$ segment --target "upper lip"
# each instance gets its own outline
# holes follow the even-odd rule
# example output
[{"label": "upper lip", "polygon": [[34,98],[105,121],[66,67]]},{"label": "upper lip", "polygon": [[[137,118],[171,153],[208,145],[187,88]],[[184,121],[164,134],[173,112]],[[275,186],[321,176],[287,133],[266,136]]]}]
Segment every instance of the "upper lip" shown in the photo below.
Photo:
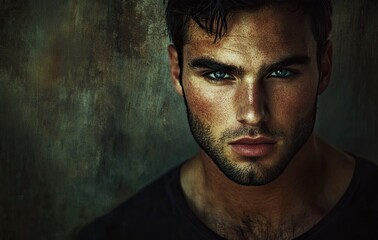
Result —
[{"label": "upper lip", "polygon": [[264,136],[259,136],[261,137],[253,137],[255,138],[249,137],[243,137],[229,143],[232,145],[233,144],[251,144],[249,145],[258,144],[273,144],[277,142],[272,139]]}]

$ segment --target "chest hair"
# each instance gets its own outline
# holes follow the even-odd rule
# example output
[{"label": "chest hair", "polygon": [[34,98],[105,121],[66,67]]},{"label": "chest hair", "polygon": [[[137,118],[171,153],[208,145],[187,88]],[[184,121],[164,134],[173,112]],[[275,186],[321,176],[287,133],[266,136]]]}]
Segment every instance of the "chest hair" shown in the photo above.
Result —
[{"label": "chest hair", "polygon": [[260,215],[244,216],[241,220],[237,221],[232,221],[224,219],[214,215],[211,217],[208,215],[209,218],[206,219],[207,224],[211,229],[224,238],[232,240],[266,240],[279,239],[281,240],[292,239],[302,233],[308,228],[309,224],[302,222],[299,224],[294,223],[292,220],[288,220],[283,224],[279,226],[273,226],[268,219]]}]

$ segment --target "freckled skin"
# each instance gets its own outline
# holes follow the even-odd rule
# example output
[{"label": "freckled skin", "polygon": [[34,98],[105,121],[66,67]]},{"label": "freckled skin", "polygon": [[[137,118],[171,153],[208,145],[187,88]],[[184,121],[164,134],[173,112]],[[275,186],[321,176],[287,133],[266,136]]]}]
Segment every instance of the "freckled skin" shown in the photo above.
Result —
[{"label": "freckled skin", "polygon": [[[195,24],[191,24],[189,30],[189,39],[183,50],[183,63],[182,88],[185,96],[191,128],[194,136],[201,147],[229,178],[239,183],[249,185],[257,185],[269,183],[281,174],[290,160],[311,135],[314,123],[319,77],[316,59],[316,43],[309,28],[307,19],[298,13],[289,17],[283,14],[278,15],[271,8],[252,14],[244,12],[233,15],[228,32],[220,41],[214,44],[214,37],[206,34]],[[247,129],[259,131],[277,141],[274,151],[269,155],[257,158],[246,159],[233,152],[228,143],[244,136],[254,136],[246,133]],[[198,57],[208,57],[226,64],[235,65],[243,69],[243,74],[234,77],[233,81],[227,81],[221,84],[210,82],[203,77],[202,70],[193,69],[189,67],[189,62]],[[304,66],[291,66],[301,73],[290,79],[273,78],[259,73],[262,67],[294,55],[305,55],[310,57],[310,63]],[[244,134],[233,134],[228,138],[222,137],[226,131],[240,131],[245,128]],[[276,21],[266,21],[266,16]]]}]

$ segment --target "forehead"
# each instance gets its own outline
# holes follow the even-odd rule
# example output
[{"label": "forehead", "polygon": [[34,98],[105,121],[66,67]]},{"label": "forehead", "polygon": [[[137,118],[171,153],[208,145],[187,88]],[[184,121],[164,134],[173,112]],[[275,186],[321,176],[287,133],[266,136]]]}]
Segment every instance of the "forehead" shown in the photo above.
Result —
[{"label": "forehead", "polygon": [[274,5],[266,6],[256,10],[251,10],[232,12],[227,19],[227,32],[221,39],[214,42],[215,36],[207,33],[202,29],[193,21],[189,22],[188,34],[186,43],[184,49],[187,44],[191,48],[205,49],[218,48],[224,48],[242,52],[246,49],[266,50],[272,51],[274,49],[278,50],[294,48],[298,50],[307,51],[316,45],[315,40],[312,34],[308,17],[301,11],[290,5]]}]

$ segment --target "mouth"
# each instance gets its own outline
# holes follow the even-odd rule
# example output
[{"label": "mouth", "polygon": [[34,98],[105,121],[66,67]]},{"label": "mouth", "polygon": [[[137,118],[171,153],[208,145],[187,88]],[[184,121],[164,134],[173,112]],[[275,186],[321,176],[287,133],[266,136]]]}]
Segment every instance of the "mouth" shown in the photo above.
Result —
[{"label": "mouth", "polygon": [[267,155],[273,151],[276,143],[274,140],[266,137],[260,137],[254,138],[248,137],[244,137],[229,143],[229,146],[230,144],[232,150],[239,155],[245,157],[259,157]]}]

